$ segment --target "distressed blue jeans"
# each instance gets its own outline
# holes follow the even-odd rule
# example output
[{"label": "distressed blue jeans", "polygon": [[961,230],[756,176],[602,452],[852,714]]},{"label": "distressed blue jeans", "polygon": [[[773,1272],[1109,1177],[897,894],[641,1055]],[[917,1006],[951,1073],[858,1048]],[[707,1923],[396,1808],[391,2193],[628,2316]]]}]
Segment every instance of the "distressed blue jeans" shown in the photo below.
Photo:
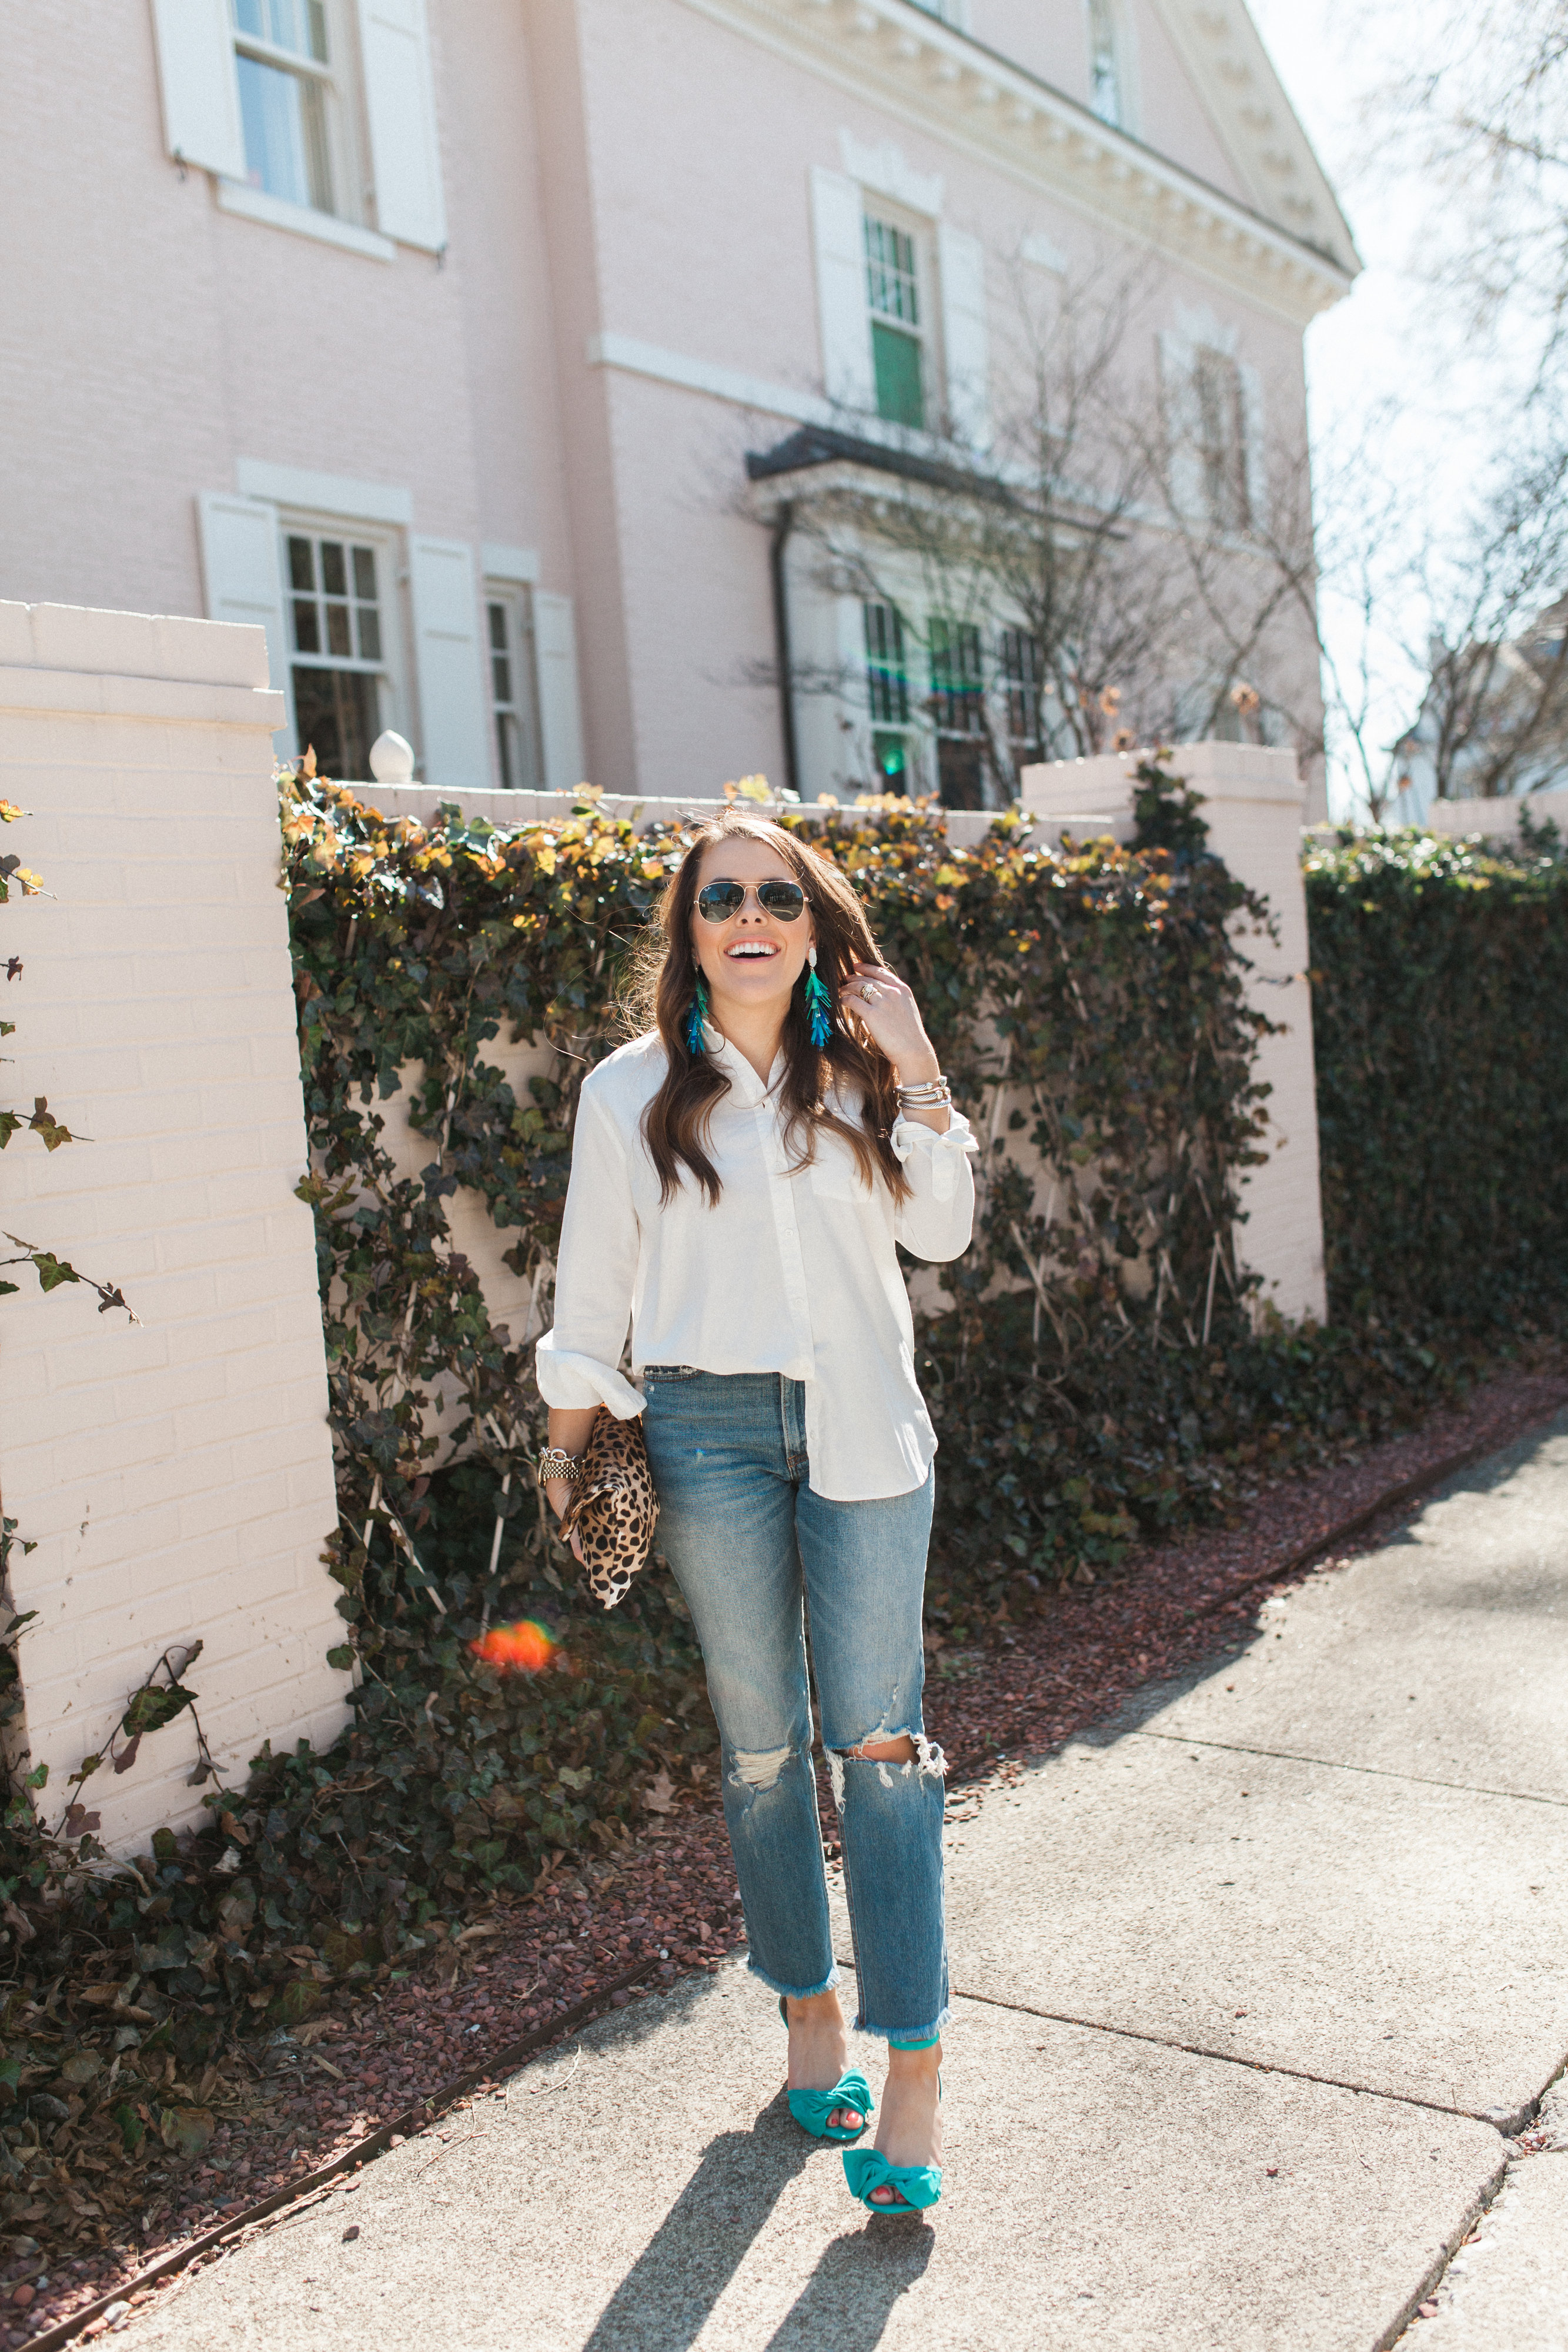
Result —
[{"label": "distressed blue jeans", "polygon": [[[821,1727],[840,1819],[858,1992],[857,2027],[897,2045],[927,2042],[948,2016],[942,1864],[943,1759],[923,1734],[921,1613],[935,1480],[897,1497],[839,1503],[813,1494],[807,1482],[803,1385],[775,1374],[716,1375],[683,1367],[646,1367],[644,1431],[660,1505],[657,1539],[695,1621],[721,1740],[724,1806],[745,1912],[752,1969],[778,1992],[806,1998],[836,1984],[813,1762],[807,1622]],[[915,1753],[907,1764],[862,1757],[856,1749],[908,1736]]]}]

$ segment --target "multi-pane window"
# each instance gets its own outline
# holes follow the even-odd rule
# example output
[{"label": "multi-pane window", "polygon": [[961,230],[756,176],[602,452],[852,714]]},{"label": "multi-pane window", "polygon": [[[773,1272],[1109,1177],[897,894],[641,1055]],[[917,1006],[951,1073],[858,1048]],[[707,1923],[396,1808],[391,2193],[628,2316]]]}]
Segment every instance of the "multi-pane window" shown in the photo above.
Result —
[{"label": "multi-pane window", "polygon": [[936,753],[938,789],[944,805],[976,809],[985,804],[986,744],[982,636],[977,625],[933,615],[928,627],[931,690],[929,706],[937,732]]},{"label": "multi-pane window", "polygon": [[1092,111],[1102,120],[1115,128],[1124,125],[1124,102],[1116,27],[1109,0],[1089,0],[1088,16],[1090,56],[1090,102]]},{"label": "multi-pane window", "polygon": [[984,733],[982,645],[978,626],[934,616],[929,625],[932,714],[938,732],[973,736]]},{"label": "multi-pane window", "polygon": [[881,790],[906,793],[912,751],[906,732],[911,709],[905,636],[901,616],[894,604],[869,601],[862,606],[868,708],[873,726],[873,759]]},{"label": "multi-pane window", "polygon": [[1026,629],[1003,628],[997,635],[998,690],[1005,714],[1007,733],[1016,759],[1040,758],[1045,751],[1041,709],[1044,674],[1040,644]]},{"label": "multi-pane window", "polygon": [[300,748],[314,748],[319,772],[333,778],[357,780],[369,776],[369,750],[381,730],[382,691],[386,669],[380,571],[375,546],[312,533],[289,532],[286,545],[293,647],[292,678],[297,731]]},{"label": "multi-pane window", "polygon": [[884,419],[918,429],[925,425],[923,315],[916,241],[913,234],[868,212],[862,223],[878,415]]},{"label": "multi-pane window", "polygon": [[544,789],[531,595],[526,585],[504,590],[493,586],[486,589],[486,617],[492,704],[497,738],[498,771],[505,789],[537,790]]},{"label": "multi-pane window", "polygon": [[286,202],[328,213],[336,211],[329,124],[333,89],[327,0],[231,0],[238,85],[247,175],[251,185]]},{"label": "multi-pane window", "polygon": [[869,709],[873,725],[903,725],[910,719],[910,702],[904,631],[897,608],[886,603],[868,602],[863,607]]},{"label": "multi-pane window", "polygon": [[1197,351],[1193,378],[1194,415],[1202,475],[1204,503],[1209,520],[1223,530],[1246,530],[1251,520],[1247,474],[1245,404],[1240,371],[1235,359],[1205,345]]}]

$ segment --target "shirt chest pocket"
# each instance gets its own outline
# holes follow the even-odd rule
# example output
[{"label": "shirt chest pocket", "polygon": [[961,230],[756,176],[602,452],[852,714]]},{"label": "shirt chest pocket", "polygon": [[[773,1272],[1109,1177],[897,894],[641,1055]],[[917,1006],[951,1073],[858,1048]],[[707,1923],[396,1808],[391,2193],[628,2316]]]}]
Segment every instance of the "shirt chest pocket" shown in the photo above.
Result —
[{"label": "shirt chest pocket", "polygon": [[807,1173],[813,1194],[820,1201],[864,1205],[868,1196],[856,1160],[848,1146],[835,1137],[820,1133],[817,1137],[815,1157]]}]

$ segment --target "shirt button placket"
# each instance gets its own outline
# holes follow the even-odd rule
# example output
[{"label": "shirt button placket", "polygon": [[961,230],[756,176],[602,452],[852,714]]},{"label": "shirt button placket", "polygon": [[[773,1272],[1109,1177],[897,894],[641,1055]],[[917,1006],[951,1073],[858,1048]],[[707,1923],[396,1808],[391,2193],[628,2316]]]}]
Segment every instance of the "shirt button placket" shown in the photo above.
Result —
[{"label": "shirt button placket", "polygon": [[797,1360],[809,1369],[813,1364],[814,1351],[806,1276],[795,1206],[794,1180],[788,1173],[779,1119],[771,1103],[764,1102],[758,1105],[764,1161],[769,1171],[770,1192],[779,1251],[785,1300],[789,1311]]}]

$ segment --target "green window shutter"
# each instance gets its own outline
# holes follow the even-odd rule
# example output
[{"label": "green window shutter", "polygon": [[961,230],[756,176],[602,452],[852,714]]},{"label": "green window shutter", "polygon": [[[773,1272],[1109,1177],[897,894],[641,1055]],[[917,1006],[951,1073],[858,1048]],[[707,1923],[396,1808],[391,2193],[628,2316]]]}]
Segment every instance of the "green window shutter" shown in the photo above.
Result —
[{"label": "green window shutter", "polygon": [[873,320],[871,325],[878,415],[882,419],[921,430],[925,422],[922,373],[922,353],[919,341]]}]

